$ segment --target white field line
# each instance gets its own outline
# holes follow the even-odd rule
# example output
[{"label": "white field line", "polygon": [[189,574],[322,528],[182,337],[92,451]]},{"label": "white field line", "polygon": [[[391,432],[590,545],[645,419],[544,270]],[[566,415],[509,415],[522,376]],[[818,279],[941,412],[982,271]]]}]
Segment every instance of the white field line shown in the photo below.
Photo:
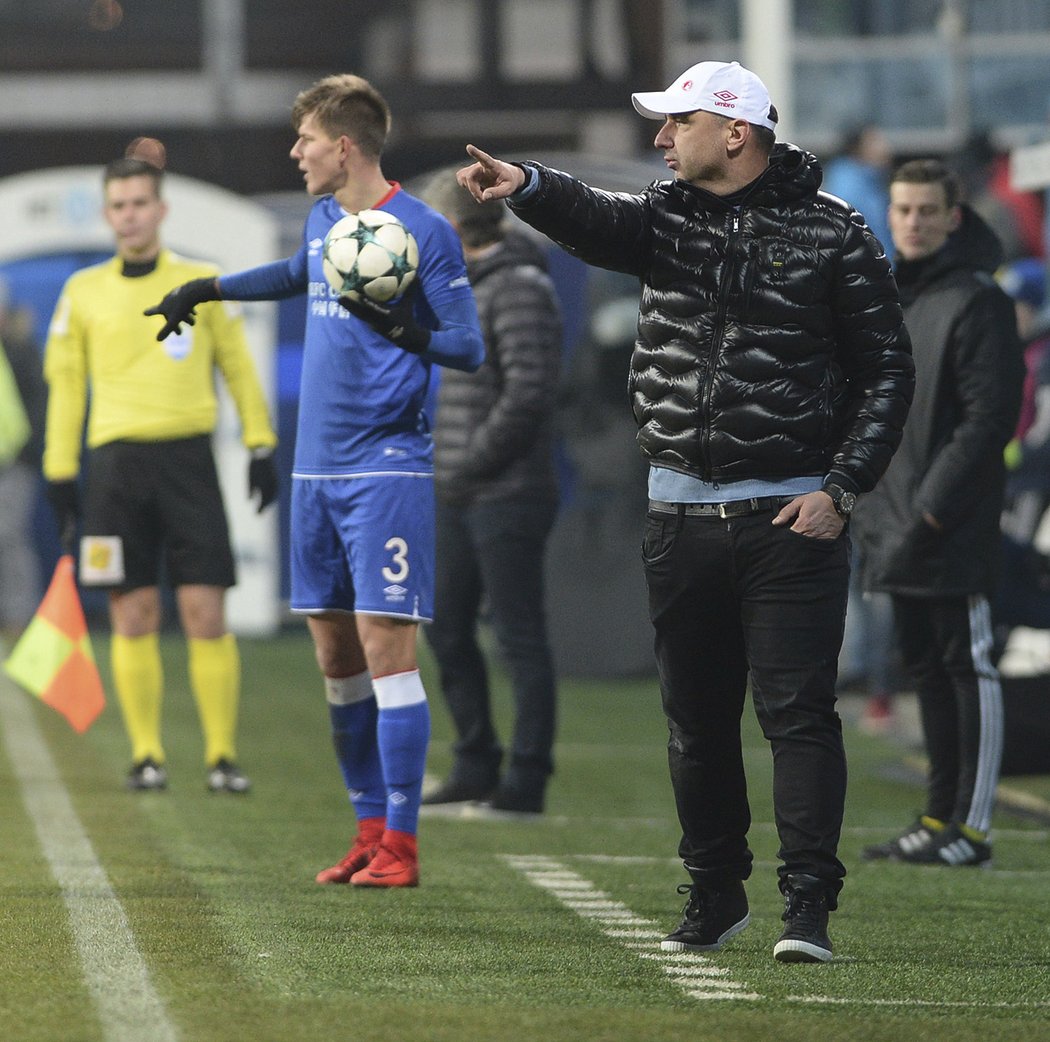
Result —
[{"label": "white field line", "polygon": [[670,981],[691,997],[701,1000],[759,1000],[763,996],[747,990],[744,984],[729,979],[730,971],[715,965],[697,953],[663,953],[658,945],[664,934],[655,922],[635,915],[630,909],[554,858],[542,856],[522,856],[504,855],[503,860],[511,867],[523,873],[528,881],[549,893],[579,916],[598,925],[605,935],[619,942],[639,957],[657,963]]},{"label": "white field line", "polygon": [[976,1010],[985,1009],[1007,1009],[1016,1010],[1046,1008],[1050,1007],[1050,1001],[993,1002],[975,1001],[947,1001],[908,999],[904,998],[898,999],[851,998],[822,996],[786,996],[787,1001],[804,1004],[833,1005],[862,1005],[886,1007],[898,1006],[904,1007],[953,1008]]},{"label": "white field line", "polygon": [[5,682],[0,689],[0,716],[5,747],[29,817],[35,829],[42,851],[61,890],[86,985],[96,1006],[105,1042],[175,1042],[177,1034],[151,982],[145,962],[137,947],[125,913],[74,810],[56,766],[36,724],[27,696]]}]

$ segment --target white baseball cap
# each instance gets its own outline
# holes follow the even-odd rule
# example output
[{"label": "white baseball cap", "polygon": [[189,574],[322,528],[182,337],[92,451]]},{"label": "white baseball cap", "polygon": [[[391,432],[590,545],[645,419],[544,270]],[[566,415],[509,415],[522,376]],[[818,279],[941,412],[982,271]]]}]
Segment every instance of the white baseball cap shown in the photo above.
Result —
[{"label": "white baseball cap", "polygon": [[632,94],[632,101],[637,111],[646,118],[664,120],[668,115],[701,110],[742,120],[775,131],[777,116],[767,89],[759,77],[736,62],[730,63],[707,61],[692,66],[677,78],[675,82],[663,92],[644,92]]}]

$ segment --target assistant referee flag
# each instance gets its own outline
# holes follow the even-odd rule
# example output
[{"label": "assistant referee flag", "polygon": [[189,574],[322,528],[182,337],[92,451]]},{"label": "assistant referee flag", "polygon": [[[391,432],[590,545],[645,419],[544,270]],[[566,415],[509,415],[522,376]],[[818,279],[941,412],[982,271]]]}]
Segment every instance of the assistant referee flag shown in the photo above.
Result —
[{"label": "assistant referee flag", "polygon": [[67,554],[60,557],[48,589],[34,617],[3,665],[5,672],[21,686],[64,715],[77,733],[83,733],[95,720],[105,706],[104,692],[91,647],[85,619],[75,582],[73,557]]}]

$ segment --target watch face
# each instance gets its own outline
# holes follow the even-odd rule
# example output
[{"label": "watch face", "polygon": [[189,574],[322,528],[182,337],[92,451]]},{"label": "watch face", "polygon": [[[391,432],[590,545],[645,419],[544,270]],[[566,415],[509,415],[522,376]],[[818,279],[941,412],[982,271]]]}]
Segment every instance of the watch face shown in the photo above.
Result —
[{"label": "watch face", "polygon": [[837,509],[841,514],[846,515],[851,514],[856,502],[856,495],[851,492],[843,492],[837,505]]}]

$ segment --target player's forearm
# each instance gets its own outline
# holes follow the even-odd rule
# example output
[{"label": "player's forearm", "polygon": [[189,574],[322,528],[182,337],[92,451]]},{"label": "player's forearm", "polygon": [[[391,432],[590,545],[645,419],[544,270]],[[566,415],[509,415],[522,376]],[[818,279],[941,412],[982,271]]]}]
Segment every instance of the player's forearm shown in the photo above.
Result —
[{"label": "player's forearm", "polygon": [[435,309],[439,328],[431,332],[430,342],[421,357],[428,361],[450,368],[471,372],[479,368],[485,357],[485,346],[473,297],[469,296],[451,301],[442,301]]},{"label": "player's forearm", "polygon": [[301,276],[292,257],[218,278],[219,293],[223,299],[247,301],[284,299],[306,291],[306,279]]},{"label": "player's forearm", "polygon": [[476,326],[456,323],[432,332],[430,342],[425,352],[421,356],[424,360],[450,368],[471,372],[477,370],[484,360],[485,350],[482,335]]}]

